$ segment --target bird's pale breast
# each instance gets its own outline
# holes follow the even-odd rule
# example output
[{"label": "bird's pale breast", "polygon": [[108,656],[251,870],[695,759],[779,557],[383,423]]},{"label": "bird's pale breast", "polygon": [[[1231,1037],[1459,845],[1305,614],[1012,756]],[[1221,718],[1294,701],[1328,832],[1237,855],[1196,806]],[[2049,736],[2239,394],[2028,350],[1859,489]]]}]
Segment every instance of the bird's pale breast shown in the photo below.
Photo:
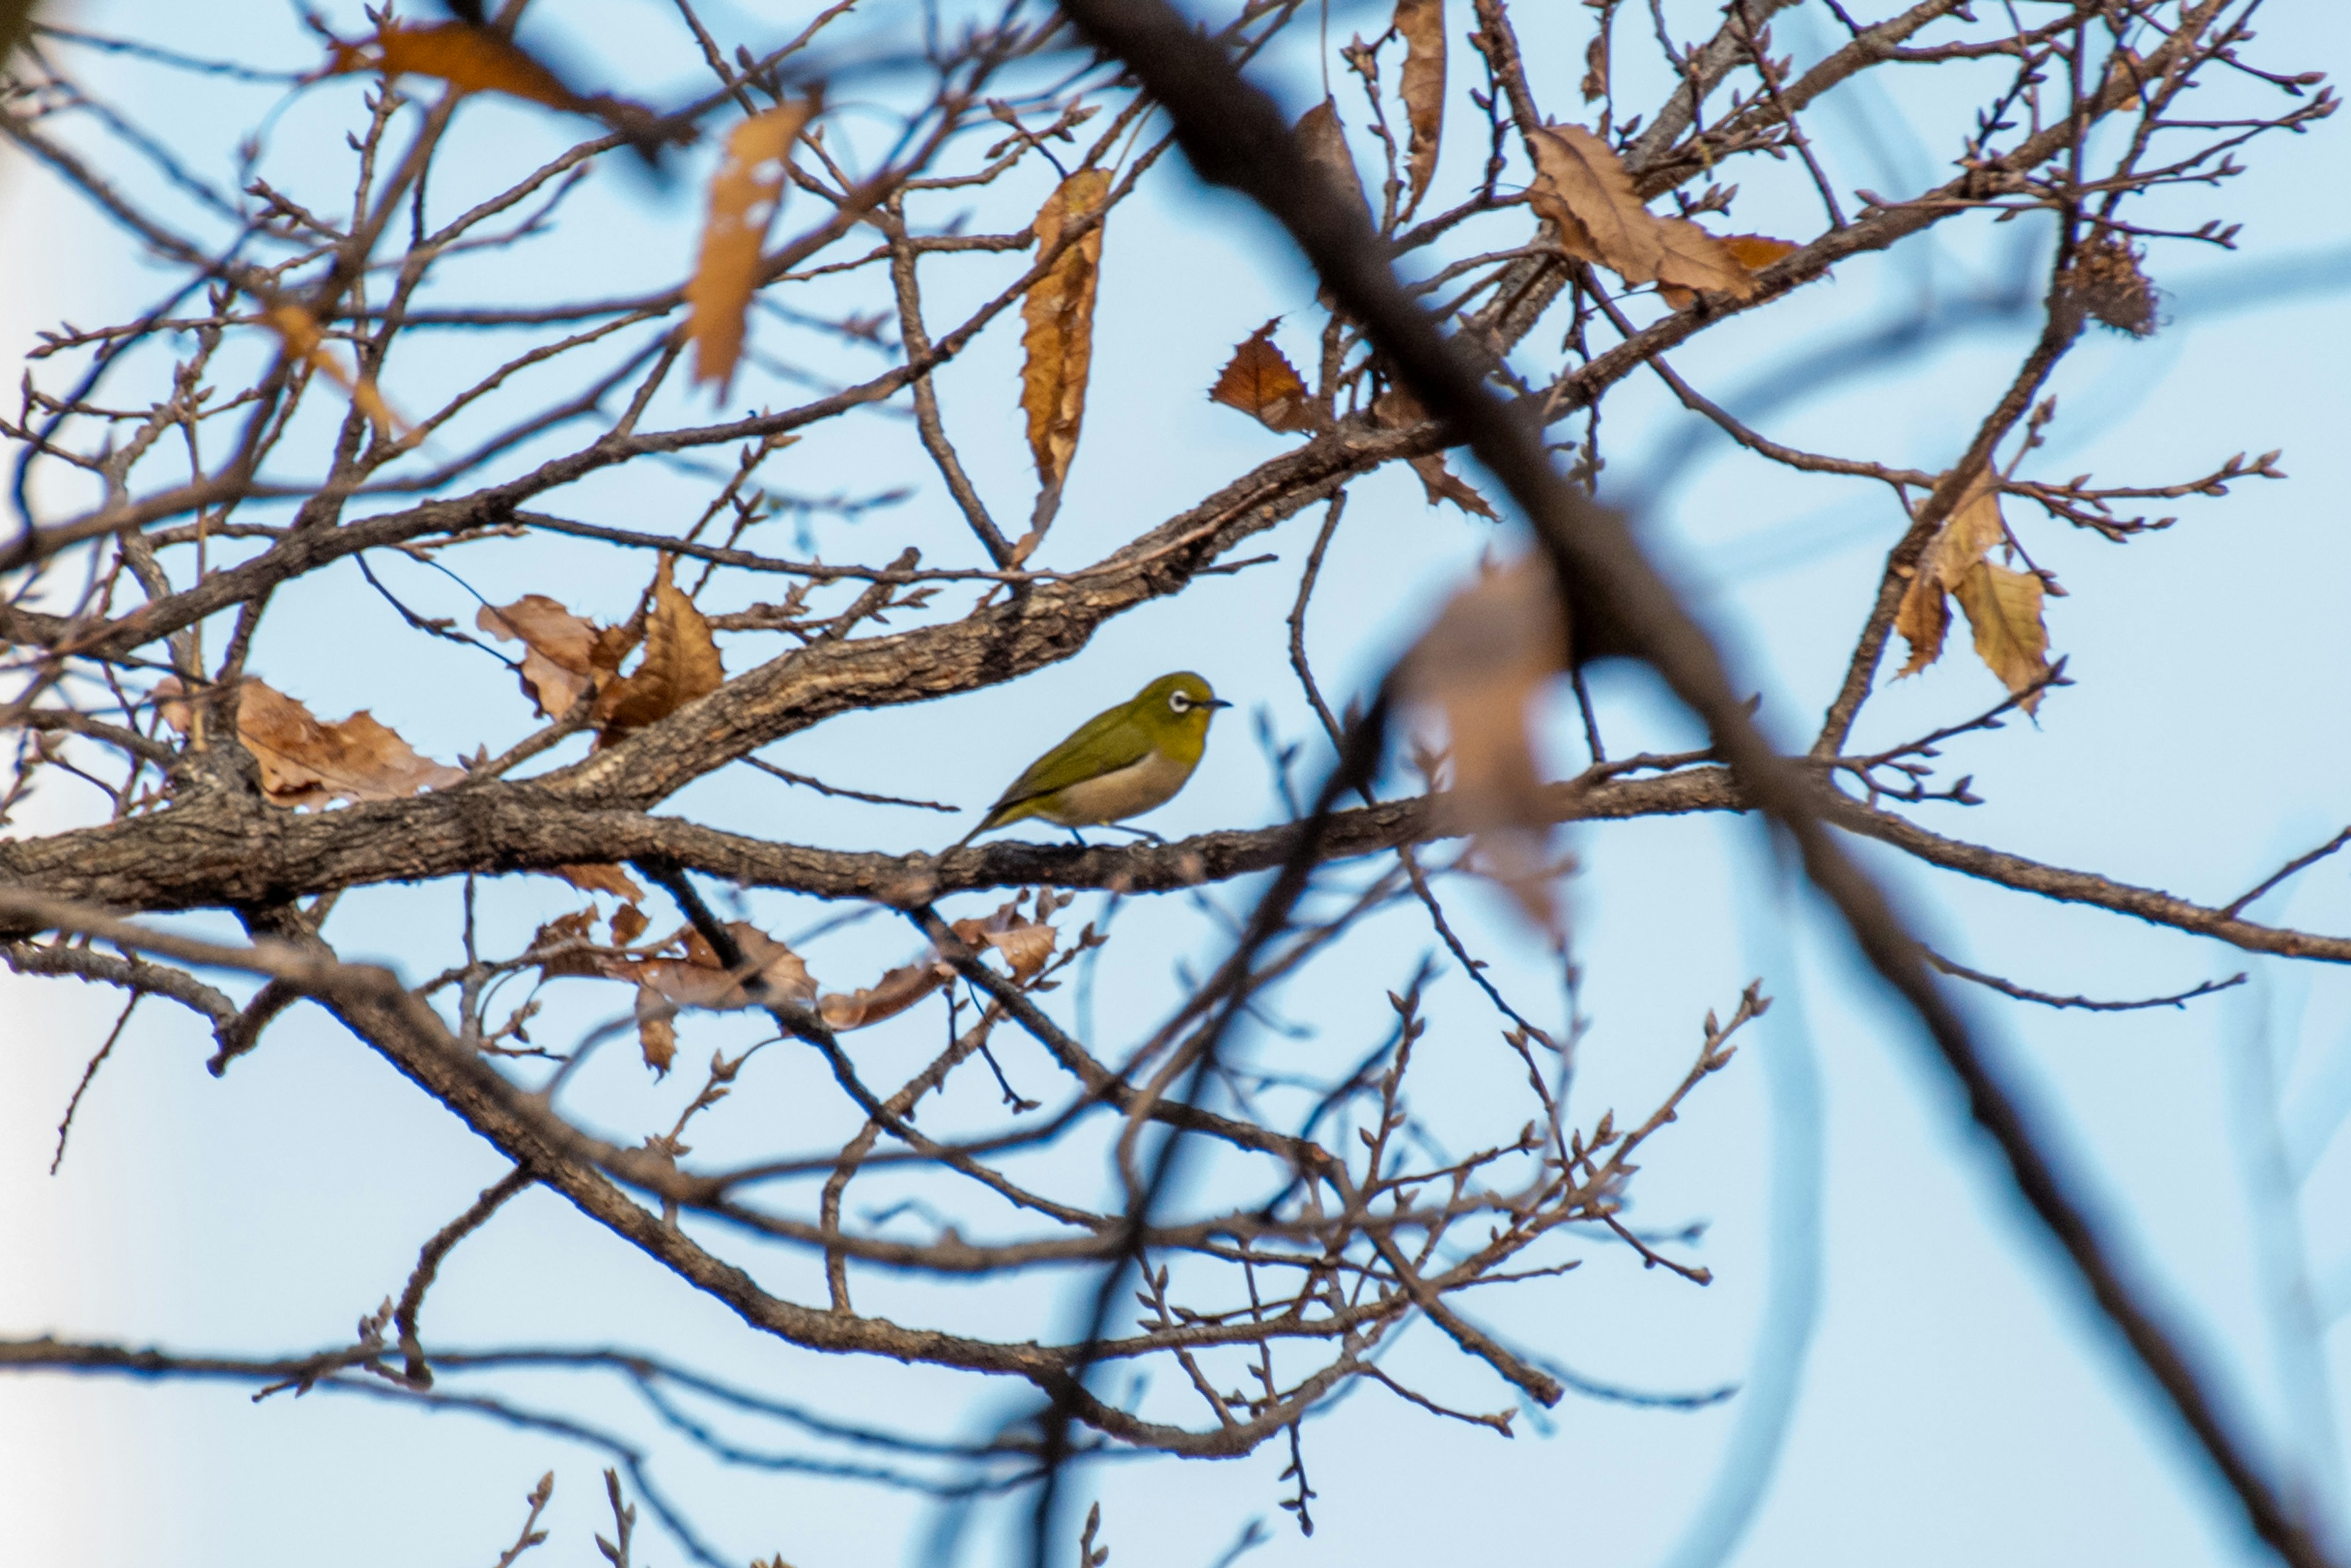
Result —
[{"label": "bird's pale breast", "polygon": [[1154,809],[1171,799],[1187,780],[1196,759],[1186,760],[1155,750],[1128,767],[1065,788],[1038,804],[1037,815],[1064,827],[1079,827],[1119,821]]}]

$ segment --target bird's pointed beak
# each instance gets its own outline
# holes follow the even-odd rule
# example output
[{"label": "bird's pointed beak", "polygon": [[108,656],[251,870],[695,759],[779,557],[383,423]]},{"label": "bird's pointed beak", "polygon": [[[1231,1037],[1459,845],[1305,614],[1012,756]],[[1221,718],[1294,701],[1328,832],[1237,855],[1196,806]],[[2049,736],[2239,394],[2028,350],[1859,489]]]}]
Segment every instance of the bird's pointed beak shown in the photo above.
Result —
[{"label": "bird's pointed beak", "polygon": [[1230,707],[1234,706],[1230,701],[1212,698],[1203,706],[1212,709]]}]

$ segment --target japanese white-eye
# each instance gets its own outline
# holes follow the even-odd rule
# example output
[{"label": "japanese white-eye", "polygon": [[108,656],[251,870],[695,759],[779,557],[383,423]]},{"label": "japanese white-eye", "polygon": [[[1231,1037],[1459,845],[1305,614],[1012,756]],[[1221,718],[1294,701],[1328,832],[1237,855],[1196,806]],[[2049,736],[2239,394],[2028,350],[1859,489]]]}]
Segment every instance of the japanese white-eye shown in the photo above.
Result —
[{"label": "japanese white-eye", "polygon": [[1151,682],[1132,698],[1095,716],[1031,764],[1006,791],[959,845],[985,831],[1032,817],[1071,829],[1118,822],[1163,805],[1183,788],[1201,758],[1213,711],[1232,705],[1216,697],[1207,683],[1196,674],[1177,671]]}]

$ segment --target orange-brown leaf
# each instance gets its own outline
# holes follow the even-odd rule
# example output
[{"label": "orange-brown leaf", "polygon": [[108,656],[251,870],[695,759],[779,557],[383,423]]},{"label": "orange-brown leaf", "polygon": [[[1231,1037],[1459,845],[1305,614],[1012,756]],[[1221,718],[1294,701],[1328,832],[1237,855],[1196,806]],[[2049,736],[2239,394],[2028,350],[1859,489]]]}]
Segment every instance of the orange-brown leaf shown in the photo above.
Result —
[{"label": "orange-brown leaf", "polygon": [[657,1078],[665,1076],[675,1056],[676,1043],[674,1019],[675,1005],[651,986],[641,986],[637,994],[634,1011],[639,1032],[642,1058]]},{"label": "orange-brown leaf", "polygon": [[438,78],[461,91],[497,91],[561,110],[592,110],[591,107],[546,66],[495,28],[455,22],[420,26],[392,24],[372,39],[333,45],[330,75],[375,70],[390,78],[410,73]]},{"label": "orange-brown leaf", "polygon": [[609,685],[636,639],[623,628],[600,628],[547,596],[531,592],[505,606],[485,606],[476,612],[476,626],[502,640],[522,640],[527,649],[518,674],[523,689],[544,716],[560,717],[584,693]]},{"label": "orange-brown leaf", "polygon": [[654,722],[717,689],[724,681],[723,668],[710,627],[695,604],[673,581],[674,559],[664,555],[656,571],[652,611],[647,619],[643,655],[635,672],[606,688],[597,704],[601,744],[609,745],[633,730]]},{"label": "orange-brown leaf", "polygon": [[634,943],[647,927],[649,922],[640,907],[634,903],[625,903],[615,910],[610,921],[610,936],[612,946],[625,947]]},{"label": "orange-brown leaf", "polygon": [[[1800,248],[1795,243],[1757,235],[1719,235],[1719,244],[1740,268],[1750,274],[1757,272]],[[1676,310],[1687,308],[1698,298],[1697,290],[1668,283],[1661,283],[1656,292]]]},{"label": "orange-brown leaf", "polygon": [[[1056,494],[1069,471],[1081,424],[1091,362],[1092,320],[1103,238],[1103,227],[1098,223],[1068,246],[1029,288],[1022,302],[1024,363],[1020,403],[1026,416],[1027,435],[1042,490]],[[1031,225],[1041,254],[1052,250],[1071,225],[1102,207],[1112,183],[1106,170],[1084,169],[1066,178],[1049,197]]]},{"label": "orange-brown leaf", "polygon": [[[1986,557],[2007,539],[1995,486],[1988,473],[1974,480],[1922,553],[1896,614],[1896,628],[1909,643],[1911,653],[1896,678],[1911,675],[1932,664],[1940,656],[1950,617],[1946,595],[1959,593],[1975,631],[1979,653],[2014,692],[2030,685],[2045,673],[2046,639],[2040,619],[2041,582],[2036,577],[2028,590],[1979,574],[1995,570],[2009,579],[2025,575],[1990,566]],[[1989,621],[1978,621],[1979,610]]]},{"label": "orange-brown leaf", "polygon": [[[250,677],[238,687],[238,737],[258,764],[265,799],[281,807],[323,806],[331,800],[395,800],[465,780],[465,771],[419,757],[396,733],[362,710],[332,724],[319,722],[302,704]],[[168,677],[155,687],[164,719],[184,735],[193,727],[193,716],[178,679]]]},{"label": "orange-brown leaf", "polygon": [[1484,497],[1464,480],[1451,472],[1440,454],[1430,453],[1409,459],[1410,465],[1424,486],[1427,504],[1433,507],[1443,501],[1449,501],[1466,512],[1497,521],[1499,517]]},{"label": "orange-brown leaf", "polygon": [[610,893],[631,905],[641,903],[644,895],[642,888],[616,863],[582,863],[558,864],[550,869],[553,874],[582,891]]},{"label": "orange-brown leaf", "polygon": [[282,338],[288,357],[306,362],[341,387],[382,438],[391,439],[406,426],[383,398],[371,377],[349,371],[325,346],[323,331],[308,310],[290,301],[279,301],[264,312],[264,320]]},{"label": "orange-brown leaf", "polygon": [[1238,345],[1209,393],[1211,400],[1248,413],[1275,432],[1292,433],[1312,430],[1316,424],[1315,413],[1301,379],[1270,338],[1280,319],[1274,318]]},{"label": "orange-brown leaf", "polygon": [[530,944],[530,951],[540,954],[539,967],[545,977],[594,977],[601,973],[596,955],[589,950],[592,941],[589,931],[597,912],[591,907],[552,919],[538,928]]},{"label": "orange-brown leaf", "polygon": [[1561,124],[1537,130],[1529,139],[1538,172],[1529,196],[1537,212],[1557,226],[1562,248],[1572,256],[1609,267],[1630,283],[1657,282],[1687,289],[1719,290],[1740,299],[1753,293],[1753,281],[1718,239],[1687,219],[1659,217],[1647,210],[1617,155],[1602,139],[1579,125]]},{"label": "orange-brown leaf", "polygon": [[685,952],[683,957],[608,958],[601,963],[602,973],[629,980],[674,1005],[721,1010],[745,1008],[779,999],[806,1004],[813,999],[817,991],[802,960],[789,948],[746,922],[734,922],[726,925],[744,958],[747,971],[765,983],[764,996],[754,999],[743,985],[745,976],[727,969],[698,934],[688,930],[684,938]]},{"label": "orange-brown leaf", "polygon": [[1922,570],[1913,576],[1897,607],[1894,628],[1909,643],[1910,654],[1896,674],[1896,679],[1912,675],[1934,664],[1940,656],[1949,622],[1949,612],[1946,591],[1937,577]]},{"label": "orange-brown leaf", "polygon": [[691,311],[684,333],[695,347],[694,383],[716,382],[720,399],[726,396],[742,349],[747,307],[757,285],[760,255],[768,228],[782,203],[789,153],[813,110],[811,100],[799,100],[779,105],[740,122],[729,134],[724,162],[710,184],[705,224],[695,272],[683,292]]},{"label": "orange-brown leaf", "polygon": [[1587,47],[1585,57],[1587,69],[1580,86],[1583,99],[1588,103],[1607,98],[1610,89],[1610,38],[1608,26],[1604,19],[1596,29]]},{"label": "orange-brown leaf", "polygon": [[1396,0],[1393,24],[1406,44],[1406,57],[1401,71],[1400,91],[1406,111],[1409,132],[1407,169],[1410,191],[1404,215],[1416,210],[1433,178],[1441,138],[1447,73],[1447,44],[1443,0]]},{"label": "orange-brown leaf", "polygon": [[955,971],[928,955],[924,959],[886,971],[873,986],[847,993],[828,993],[816,1003],[820,1016],[829,1027],[842,1031],[868,1027],[904,1011],[946,983]]}]

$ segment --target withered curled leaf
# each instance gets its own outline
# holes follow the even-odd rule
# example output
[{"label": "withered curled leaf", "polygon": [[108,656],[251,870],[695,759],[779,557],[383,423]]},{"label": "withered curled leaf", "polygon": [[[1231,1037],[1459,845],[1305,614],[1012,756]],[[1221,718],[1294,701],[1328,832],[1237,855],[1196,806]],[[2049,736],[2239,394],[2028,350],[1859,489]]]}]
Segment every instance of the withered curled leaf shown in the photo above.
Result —
[{"label": "withered curled leaf", "polygon": [[725,161],[710,183],[706,217],[695,271],[684,292],[690,312],[684,333],[695,347],[694,382],[716,383],[720,399],[726,396],[742,349],[747,307],[758,282],[758,265],[766,235],[782,203],[789,152],[814,110],[810,99],[783,103],[740,122],[728,135]]},{"label": "withered curled leaf", "polygon": [[1270,338],[1280,318],[1267,322],[1237,348],[1208,394],[1212,401],[1248,413],[1273,431],[1286,434],[1311,431],[1317,425],[1316,413],[1298,373]]},{"label": "withered curled leaf", "polygon": [[[1065,248],[1027,292],[1022,303],[1024,361],[1021,399],[1029,444],[1042,489],[1056,494],[1067,475],[1079,437],[1091,365],[1092,320],[1104,232],[1099,222]],[[1087,168],[1069,176],[1056,188],[1034,219],[1032,228],[1040,254],[1051,251],[1072,224],[1100,210],[1111,189],[1108,171]]]},{"label": "withered curled leaf", "polygon": [[413,73],[435,78],[464,92],[496,91],[560,110],[595,112],[595,101],[576,93],[555,72],[496,28],[459,21],[423,26],[389,23],[372,38],[355,43],[332,42],[329,75],[374,70],[390,78]]},{"label": "withered curled leaf", "polygon": [[1433,177],[1440,147],[1447,74],[1447,43],[1443,0],[1396,0],[1393,25],[1406,45],[1406,57],[1401,71],[1400,92],[1405,107],[1409,134],[1407,166],[1408,195],[1402,215],[1408,216],[1417,208]]},{"label": "withered curled leaf", "polygon": [[723,666],[710,626],[689,597],[674,585],[674,557],[663,556],[653,586],[653,604],[646,623],[643,655],[637,668],[623,679],[604,687],[595,708],[601,744],[609,745],[717,689],[724,681]]},{"label": "withered curled leaf", "polygon": [[1528,140],[1539,172],[1529,195],[1538,214],[1555,224],[1562,247],[1573,256],[1606,267],[1631,283],[1658,282],[1695,290],[1718,290],[1741,299],[1753,292],[1752,279],[1715,236],[1687,219],[1657,217],[1644,204],[1619,157],[1601,138],[1577,124],[1557,124],[1536,130]]},{"label": "withered curled leaf", "polygon": [[[238,688],[238,738],[257,761],[265,800],[282,808],[322,807],[331,800],[357,801],[394,800],[461,782],[467,777],[464,769],[436,763],[416,754],[401,737],[363,709],[330,725],[315,718],[305,706],[256,679],[246,678]],[[154,687],[163,718],[183,736],[196,724],[193,699],[176,677],[166,677]]]},{"label": "withered curled leaf", "polygon": [[[1996,487],[1988,474],[1975,481],[1928,544],[1896,609],[1895,627],[1910,645],[1910,654],[1896,678],[1913,674],[1935,663],[1941,653],[1949,619],[1948,597],[1956,597],[1969,619],[1977,653],[2011,693],[2027,691],[2048,678],[2047,635],[2043,618],[2043,583],[2038,576],[1995,564],[1988,556],[2007,540]],[[2028,712],[2038,706],[2037,691],[2022,703]]]},{"label": "withered curled leaf", "polygon": [[475,616],[477,627],[504,641],[523,641],[527,649],[518,674],[523,689],[543,716],[559,717],[584,694],[601,690],[616,678],[619,666],[638,639],[622,627],[600,628],[544,594],[529,593],[505,606],[483,606]]}]

